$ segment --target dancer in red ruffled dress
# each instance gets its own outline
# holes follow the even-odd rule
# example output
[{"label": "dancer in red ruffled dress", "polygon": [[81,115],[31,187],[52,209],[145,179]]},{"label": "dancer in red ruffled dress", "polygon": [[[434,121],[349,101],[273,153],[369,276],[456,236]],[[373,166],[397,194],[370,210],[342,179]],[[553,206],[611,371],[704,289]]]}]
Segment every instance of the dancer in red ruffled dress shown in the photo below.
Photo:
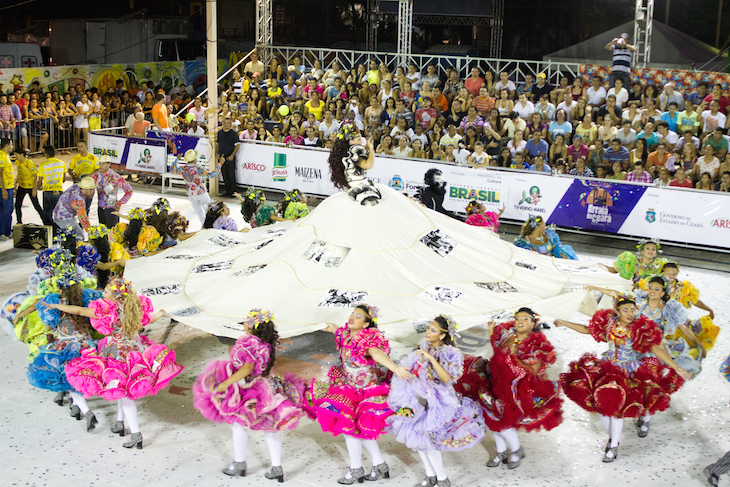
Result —
[{"label": "dancer in red ruffled dress", "polygon": [[[555,363],[556,355],[553,347],[542,332],[533,329],[539,319],[538,315],[529,308],[523,307],[516,312],[514,320],[496,326],[493,321],[488,325],[494,354],[487,365],[483,359],[471,357],[465,363],[465,372],[458,384],[457,390],[481,402],[487,427],[494,433],[497,455],[487,463],[487,467],[496,467],[505,462],[510,469],[518,467],[525,456],[517,434],[517,427],[529,432],[541,429],[550,430],[562,423],[562,400],[559,396],[558,383],[548,380],[546,373],[548,366]],[[506,454],[509,443],[510,455]]]},{"label": "dancer in red ruffled dress", "polygon": [[248,437],[247,430],[263,431],[269,447],[272,469],[264,477],[283,482],[284,475],[281,463],[281,440],[280,431],[296,428],[304,412],[304,401],[305,381],[287,372],[284,379],[269,374],[274,364],[279,337],[273,322],[274,316],[266,310],[254,308],[249,313],[244,325],[247,333],[239,338],[229,351],[230,360],[213,360],[197,378],[193,387],[194,405],[204,417],[214,422],[231,424],[233,431],[234,461],[223,473],[232,476],[246,476],[246,449]]},{"label": "dancer in red ruffled dress", "polygon": [[474,226],[486,227],[496,233],[499,226],[499,218],[505,210],[505,206],[497,213],[486,211],[484,205],[475,200],[471,200],[465,209],[467,216],[465,223]]},{"label": "dancer in red ruffled dress", "polygon": [[[334,435],[344,434],[350,458],[350,471],[337,482],[348,485],[365,480],[376,480],[382,477],[389,478],[389,469],[382,457],[376,440],[384,431],[387,419],[393,412],[386,402],[390,387],[378,365],[382,365],[402,379],[409,379],[414,376],[403,367],[396,365],[388,355],[390,350],[388,341],[377,328],[378,308],[359,303],[351,315],[346,326],[340,327],[328,322],[327,331],[335,334],[335,345],[339,352],[341,363],[330,368],[327,381],[313,380],[309,390],[311,408],[323,430]],[[373,466],[370,475],[366,476],[362,464],[362,452],[363,446],[371,456]]]},{"label": "dancer in red ruffled dress", "polygon": [[[637,317],[636,299],[630,294],[619,294],[614,299],[614,309],[604,309],[596,312],[587,326],[561,320],[555,320],[556,327],[565,326],[584,334],[590,334],[596,341],[608,343],[610,349],[599,358],[589,353],[569,365],[569,372],[561,374],[560,381],[566,395],[584,409],[601,414],[601,420],[609,435],[603,462],[612,462],[616,459],[624,418],[634,418],[668,409],[671,394],[677,391],[685,381],[690,379],[690,374],[676,364],[660,345],[662,341],[662,331],[656,323],[643,316]],[[646,356],[649,351],[655,356]]]},{"label": "dancer in red ruffled dress", "polygon": [[105,287],[101,299],[90,302],[88,307],[83,307],[47,303],[49,308],[89,318],[92,326],[106,336],[98,342],[97,347],[83,350],[81,356],[70,361],[66,367],[66,375],[69,383],[86,398],[96,395],[108,400],[117,400],[118,407],[117,420],[111,431],[124,437],[124,419],[126,418],[132,434],[129,442],[122,444],[127,448],[142,448],[142,438],[137,420],[136,399],[156,394],[169,385],[170,380],[182,371],[183,367],[175,362],[175,352],[167,347],[139,334],[141,328],[165,315],[164,310],[154,314],[152,304],[146,296],[136,294],[130,282],[116,277]]}]

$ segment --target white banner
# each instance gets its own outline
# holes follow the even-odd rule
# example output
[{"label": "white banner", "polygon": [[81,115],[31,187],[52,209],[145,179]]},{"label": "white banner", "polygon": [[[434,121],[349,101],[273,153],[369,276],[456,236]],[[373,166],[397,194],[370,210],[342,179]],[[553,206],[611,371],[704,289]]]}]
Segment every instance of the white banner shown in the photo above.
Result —
[{"label": "white banner", "polygon": [[727,248],[730,244],[730,199],[726,193],[705,192],[682,190],[671,190],[671,194],[661,188],[648,188],[620,228],[620,233],[661,239],[680,242],[688,242]]},{"label": "white banner", "polygon": [[167,150],[166,146],[152,145],[136,142],[130,139],[129,143],[128,154],[126,162],[126,168],[131,171],[136,171],[158,173],[162,173],[167,171],[166,163],[167,157]]},{"label": "white banner", "polygon": [[100,134],[89,132],[89,141],[88,145],[89,152],[98,157],[102,155],[107,155],[110,157],[112,164],[123,164],[123,155],[127,140],[126,137],[104,134]]}]

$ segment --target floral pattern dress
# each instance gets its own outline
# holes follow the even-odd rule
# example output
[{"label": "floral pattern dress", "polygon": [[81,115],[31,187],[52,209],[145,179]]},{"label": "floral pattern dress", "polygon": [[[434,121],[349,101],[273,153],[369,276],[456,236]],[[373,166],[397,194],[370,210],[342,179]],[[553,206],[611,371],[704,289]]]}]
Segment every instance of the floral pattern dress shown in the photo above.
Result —
[{"label": "floral pattern dress", "polygon": [[656,358],[647,354],[653,346],[662,344],[662,332],[657,324],[643,316],[636,319],[629,327],[626,333],[620,333],[616,312],[610,308],[596,311],[589,325],[589,333],[597,342],[606,342],[610,348],[599,358],[592,354],[586,354],[578,360],[570,363],[567,372],[560,375],[561,386],[568,397],[585,410],[616,418],[638,417],[648,413],[652,414],[668,409],[670,402],[670,396],[682,386],[684,381],[676,372]]},{"label": "floral pattern dress", "polygon": [[182,176],[186,184],[187,195],[190,200],[196,214],[202,224],[205,220],[206,212],[207,208],[211,201],[209,194],[205,185],[204,177],[214,177],[218,174],[218,170],[212,171],[207,170],[197,164],[179,164],[177,159],[171,164],[170,173],[178,174]]},{"label": "floral pattern dress", "polygon": [[345,326],[337,329],[335,333],[335,346],[340,355],[340,364],[331,367],[328,372],[328,381],[313,379],[308,390],[308,398],[312,411],[323,430],[336,436],[342,433],[362,439],[377,439],[385,430],[387,418],[393,414],[387,403],[387,398],[390,387],[386,380],[386,375],[373,358],[367,355],[369,348],[377,348],[387,354],[390,350],[388,341],[377,328],[371,327],[354,334]]},{"label": "floral pattern dress", "polygon": [[[209,363],[204,370],[197,378],[193,387],[194,405],[204,417],[214,422],[231,424],[238,423],[249,429],[271,432],[292,429],[297,426],[301,417],[305,415],[304,404],[305,381],[286,371],[284,379],[274,376],[262,375],[268,364],[271,352],[269,344],[263,342],[256,336],[246,335],[239,338],[231,349],[229,360],[215,360]],[[232,384],[223,392],[217,392],[217,386],[229,378],[247,363],[254,365],[251,373],[244,379]]]},{"label": "floral pattern dress", "polygon": [[562,244],[557,234],[552,230],[548,229],[545,233],[545,243],[541,245],[534,245],[530,240],[528,236],[522,237],[518,237],[514,240],[514,244],[518,247],[534,251],[543,255],[566,259],[576,260],[578,259],[577,255],[571,246],[566,244]]},{"label": "floral pattern dress", "polygon": [[622,278],[632,280],[637,283],[640,280],[651,276],[660,274],[661,267],[667,262],[667,259],[662,257],[656,257],[653,261],[648,264],[642,264],[637,256],[635,252],[626,251],[620,254],[616,259],[613,266]]},{"label": "floral pattern dress", "polygon": [[[89,303],[89,307],[94,311],[94,317],[90,319],[91,325],[98,331],[106,336],[98,342],[96,348],[84,349],[79,357],[70,361],[66,368],[67,381],[85,397],[98,396],[108,400],[114,400],[126,397],[135,400],[146,396],[155,395],[168,386],[170,381],[182,371],[183,367],[175,362],[176,353],[166,346],[155,342],[144,335],[136,334],[130,337],[121,332],[122,316],[121,304],[105,299],[99,299]],[[142,316],[141,321],[142,326],[149,324],[153,313],[152,302],[145,296],[140,295]]]},{"label": "floral pattern dress", "polygon": [[[496,326],[491,338],[494,354],[487,363],[484,359],[471,357],[467,359],[468,368],[458,385],[457,389],[481,403],[487,428],[497,432],[512,428],[520,428],[526,431],[550,430],[562,423],[562,400],[559,396],[559,383],[549,380],[546,373],[548,366],[554,364],[556,360],[555,350],[542,332],[532,332],[518,347],[515,354],[506,345],[511,337],[516,336],[514,320]],[[517,363],[518,360],[529,366],[540,364],[539,370],[533,374]]]},{"label": "floral pattern dress", "polygon": [[427,450],[460,451],[478,444],[484,437],[486,432],[480,408],[476,402],[455,392],[454,387],[454,379],[458,379],[463,374],[463,356],[458,348],[448,345],[442,345],[431,349],[424,339],[418,349],[428,351],[446,371],[452,379],[447,383],[442,382],[431,362],[415,351],[400,361],[400,365],[408,369],[416,378],[408,380],[402,380],[396,376],[392,378],[388,404],[395,414],[387,418],[388,430],[393,433],[398,441],[415,450]]}]

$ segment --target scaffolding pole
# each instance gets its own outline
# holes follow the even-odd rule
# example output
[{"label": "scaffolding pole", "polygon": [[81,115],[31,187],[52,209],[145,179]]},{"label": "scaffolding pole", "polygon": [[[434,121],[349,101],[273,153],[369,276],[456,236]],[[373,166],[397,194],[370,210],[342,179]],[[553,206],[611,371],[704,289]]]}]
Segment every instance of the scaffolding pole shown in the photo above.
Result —
[{"label": "scaffolding pole", "polygon": [[399,0],[398,36],[397,52],[399,65],[405,67],[410,60],[412,44],[413,16],[413,0]]},{"label": "scaffolding pole", "polygon": [[[216,0],[207,0],[206,5],[206,36],[207,40],[206,47],[207,51],[206,62],[206,68],[208,99],[208,119],[207,123],[209,156],[208,161],[208,167],[210,171],[215,171],[217,160],[216,140],[218,127],[218,105],[217,72],[217,7]],[[214,197],[218,195],[218,177],[209,179],[209,194]]]},{"label": "scaffolding pole", "polygon": [[634,45],[635,49],[634,56],[634,66],[640,68],[645,68],[650,61],[652,38],[653,17],[654,9],[654,0],[636,0],[634,31]]},{"label": "scaffolding pole", "polygon": [[493,4],[493,15],[491,27],[490,58],[501,58],[503,37],[504,9],[504,0],[495,0]]},{"label": "scaffolding pole", "polygon": [[256,47],[263,62],[268,63],[267,55],[268,49],[273,43],[273,27],[272,0],[256,0]]},{"label": "scaffolding pole", "polygon": [[380,22],[379,0],[368,0],[367,5],[367,20],[366,43],[366,51],[371,52],[377,51],[378,37],[378,30]]}]

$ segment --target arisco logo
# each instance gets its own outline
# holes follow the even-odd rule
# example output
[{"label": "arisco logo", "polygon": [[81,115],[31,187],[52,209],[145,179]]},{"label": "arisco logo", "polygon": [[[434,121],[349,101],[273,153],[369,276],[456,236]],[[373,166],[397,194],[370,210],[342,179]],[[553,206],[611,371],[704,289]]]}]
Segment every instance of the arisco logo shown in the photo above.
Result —
[{"label": "arisco logo", "polygon": [[272,180],[276,182],[285,182],[288,176],[288,171],[286,158],[286,154],[276,153],[274,155],[274,164],[272,170]]},{"label": "arisco logo", "polygon": [[266,166],[263,164],[258,163],[249,161],[250,162],[244,162],[241,166],[242,169],[250,171],[259,172],[263,172],[266,170]]},{"label": "arisco logo", "polygon": [[457,199],[472,200],[482,201],[494,203],[500,203],[500,192],[496,191],[480,190],[453,186],[449,186],[449,197]]},{"label": "arisco logo", "polygon": [[650,223],[654,223],[656,220],[656,213],[654,209],[648,209],[645,217],[646,221]]},{"label": "arisco logo", "polygon": [[713,228],[717,228],[730,229],[730,219],[716,219],[711,221],[711,227]]}]

